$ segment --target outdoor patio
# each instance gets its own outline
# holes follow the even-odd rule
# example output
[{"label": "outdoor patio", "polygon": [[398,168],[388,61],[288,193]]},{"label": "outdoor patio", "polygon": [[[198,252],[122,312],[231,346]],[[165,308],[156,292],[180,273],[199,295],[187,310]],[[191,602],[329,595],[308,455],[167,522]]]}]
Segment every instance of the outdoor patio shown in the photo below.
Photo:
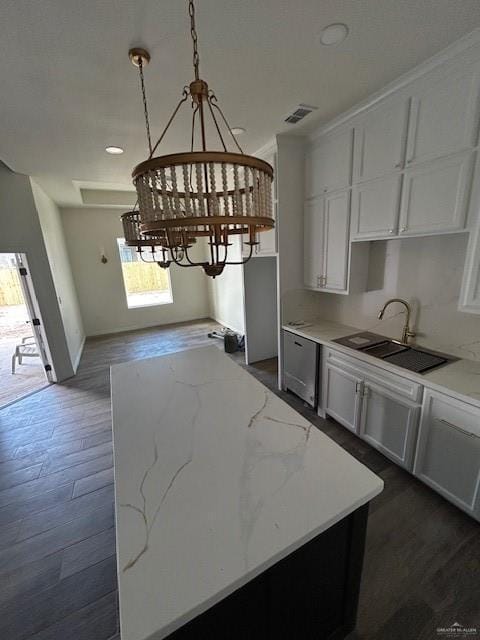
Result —
[{"label": "outdoor patio", "polygon": [[0,307],[0,407],[41,388],[48,384],[45,376],[40,358],[25,358],[22,365],[17,364],[15,375],[11,374],[11,361],[16,345],[21,343],[22,338],[32,335],[31,325],[27,324],[28,317],[25,305],[9,305]]}]

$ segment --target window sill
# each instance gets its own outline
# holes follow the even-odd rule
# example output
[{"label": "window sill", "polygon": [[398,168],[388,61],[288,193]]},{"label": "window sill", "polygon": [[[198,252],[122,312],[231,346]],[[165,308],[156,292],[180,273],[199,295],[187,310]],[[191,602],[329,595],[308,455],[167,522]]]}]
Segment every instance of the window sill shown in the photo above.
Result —
[{"label": "window sill", "polygon": [[163,306],[171,304],[173,304],[173,300],[169,301],[163,302],[155,302],[147,304],[142,304],[129,306],[127,302],[127,308],[130,310],[142,308],[154,307]]}]

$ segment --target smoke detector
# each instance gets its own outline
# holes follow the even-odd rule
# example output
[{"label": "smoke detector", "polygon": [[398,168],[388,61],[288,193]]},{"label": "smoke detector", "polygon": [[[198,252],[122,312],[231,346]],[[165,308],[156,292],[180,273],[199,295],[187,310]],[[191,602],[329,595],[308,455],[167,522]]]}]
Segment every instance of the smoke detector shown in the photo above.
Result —
[{"label": "smoke detector", "polygon": [[285,118],[285,122],[292,124],[296,124],[308,115],[313,111],[318,109],[318,107],[305,104],[300,104]]}]

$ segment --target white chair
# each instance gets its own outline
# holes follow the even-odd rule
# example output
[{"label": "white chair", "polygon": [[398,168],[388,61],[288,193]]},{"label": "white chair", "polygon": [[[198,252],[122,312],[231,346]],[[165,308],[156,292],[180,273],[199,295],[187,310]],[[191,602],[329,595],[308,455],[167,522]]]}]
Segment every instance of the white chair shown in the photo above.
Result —
[{"label": "white chair", "polygon": [[18,359],[18,364],[21,365],[23,357],[38,357],[40,356],[34,336],[29,336],[22,338],[21,344],[16,345],[14,353],[12,357],[12,374],[15,374],[16,359]]}]

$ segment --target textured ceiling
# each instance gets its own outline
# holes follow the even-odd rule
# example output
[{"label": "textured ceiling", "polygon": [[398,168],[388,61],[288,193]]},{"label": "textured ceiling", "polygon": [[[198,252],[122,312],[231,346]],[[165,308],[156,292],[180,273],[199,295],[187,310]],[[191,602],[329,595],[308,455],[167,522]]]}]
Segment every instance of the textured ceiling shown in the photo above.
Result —
[{"label": "textured ceiling", "polygon": [[[180,95],[183,86],[192,79],[189,27],[185,1],[171,0],[2,0],[0,7],[0,158],[16,171],[37,176],[53,197],[61,203],[79,202],[78,181],[129,185],[131,166],[144,159],[146,149],[137,73],[128,60],[127,51],[133,44],[149,47],[153,60],[145,72],[150,103],[153,133],[158,135]],[[468,32],[480,26],[480,1],[472,0],[197,0],[197,24],[201,61],[201,74],[215,91],[232,125],[245,127],[248,132],[239,139],[249,152],[261,146],[274,134],[289,128],[283,122],[285,116],[299,101],[320,107],[302,126],[307,129],[334,116]],[[341,46],[327,48],[319,44],[320,29],[331,22],[346,22],[351,34]],[[184,149],[191,110],[186,106],[183,119],[167,138],[162,150],[169,152]],[[109,144],[124,146],[124,156],[108,156],[103,149]],[[291,131],[302,131],[297,124]]]}]

